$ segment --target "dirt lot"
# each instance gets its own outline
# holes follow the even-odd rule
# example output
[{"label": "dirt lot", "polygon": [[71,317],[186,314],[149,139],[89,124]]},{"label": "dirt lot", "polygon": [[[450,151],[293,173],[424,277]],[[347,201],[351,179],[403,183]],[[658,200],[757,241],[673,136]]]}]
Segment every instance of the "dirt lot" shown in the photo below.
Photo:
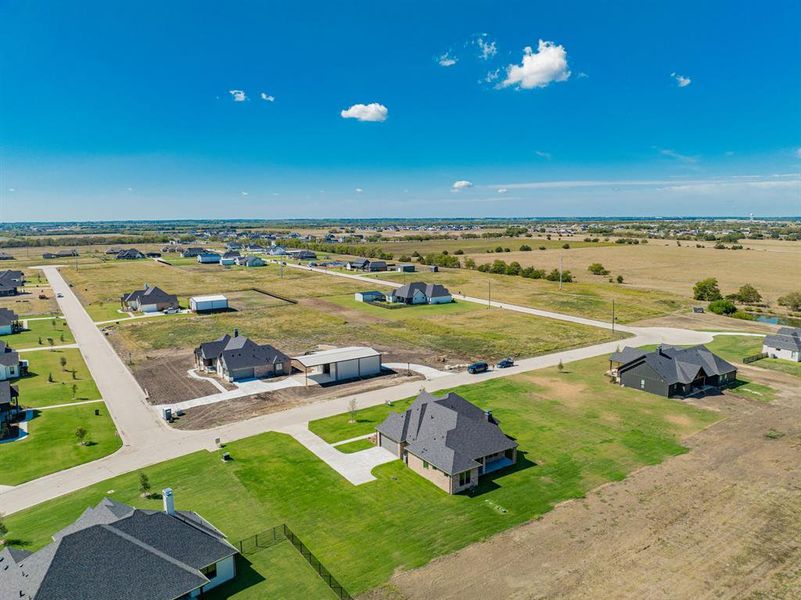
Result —
[{"label": "dirt lot", "polygon": [[136,365],[133,370],[134,375],[139,383],[149,394],[149,399],[152,404],[167,404],[218,393],[218,389],[210,383],[188,377],[187,370],[194,367],[194,360],[191,352],[184,352],[177,355],[173,353],[155,356]]},{"label": "dirt lot", "polygon": [[438,598],[480,599],[603,598],[782,599],[801,598],[801,466],[801,390],[793,379],[781,379],[785,384],[777,401],[769,405],[728,395],[698,401],[728,417],[685,441],[692,451],[654,467],[643,468],[622,482],[609,484],[592,492],[585,499],[564,503],[540,520],[515,528],[415,571],[398,573],[388,585],[365,596],[371,600],[404,600]]},{"label": "dirt lot", "polygon": [[190,409],[173,423],[174,428],[192,430],[210,428],[284,410],[304,404],[309,404],[325,398],[329,399],[378,389],[416,380],[423,380],[421,376],[414,374],[397,373],[323,388],[319,386],[289,388],[272,393],[264,393]]},{"label": "dirt lot", "polygon": [[645,320],[633,323],[638,326],[665,327],[672,327],[696,330],[725,331],[732,331],[769,334],[775,332],[780,326],[770,324],[726,317],[707,312],[698,314],[694,313],[679,314]]}]

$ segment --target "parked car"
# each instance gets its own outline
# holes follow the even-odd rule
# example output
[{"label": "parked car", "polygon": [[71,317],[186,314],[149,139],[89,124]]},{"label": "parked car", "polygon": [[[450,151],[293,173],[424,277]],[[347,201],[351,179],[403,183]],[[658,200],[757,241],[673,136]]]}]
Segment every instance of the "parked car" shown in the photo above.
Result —
[{"label": "parked car", "polygon": [[470,364],[467,369],[467,372],[471,374],[476,374],[485,372],[489,370],[489,366],[486,362],[480,361]]},{"label": "parked car", "polygon": [[174,307],[169,307],[163,311],[165,315],[166,314],[175,314],[179,312],[179,309]]},{"label": "parked car", "polygon": [[62,293],[57,293],[57,298],[62,298],[64,297]]},{"label": "parked car", "polygon": [[496,364],[496,368],[508,368],[514,366],[514,360],[511,358],[504,358]]}]

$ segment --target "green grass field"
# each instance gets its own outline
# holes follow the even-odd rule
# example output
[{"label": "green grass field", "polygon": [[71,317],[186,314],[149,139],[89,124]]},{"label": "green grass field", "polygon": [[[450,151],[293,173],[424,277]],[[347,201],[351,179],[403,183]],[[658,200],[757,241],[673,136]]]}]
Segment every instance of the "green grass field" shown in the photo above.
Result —
[{"label": "green grass field", "polygon": [[[196,510],[236,541],[285,521],[341,583],[355,596],[386,581],[397,568],[409,569],[548,512],[560,501],[581,497],[602,483],[623,478],[634,469],[686,452],[681,439],[719,419],[720,415],[677,402],[610,385],[603,376],[605,359],[599,358],[573,364],[562,374],[553,369],[479,383],[456,390],[483,408],[492,409],[506,432],[520,443],[520,458],[516,467],[485,477],[476,495],[449,496],[396,461],[374,469],[377,481],[354,487],[291,438],[277,433],[268,433],[225,445],[234,460],[224,464],[217,453],[200,452],[145,469],[155,490],[170,486],[175,490],[177,508]],[[27,544],[28,550],[43,546],[54,531],[75,519],[87,506],[95,504],[111,489],[116,500],[158,509],[159,501],[139,498],[137,473],[129,473],[8,517],[9,538]],[[351,436],[352,430],[341,425],[347,414],[313,424],[316,431],[329,430],[329,437]],[[384,408],[360,410],[358,433],[368,433]],[[288,589],[284,598],[308,598],[304,589],[294,594]],[[267,597],[255,586],[247,597]],[[280,575],[283,565],[275,563],[274,572]]]},{"label": "green grass field", "polygon": [[[78,349],[74,348],[28,352],[20,355],[29,362],[29,375],[13,382],[20,388],[20,404],[30,408],[55,405],[79,401],[100,399],[100,394]],[[63,370],[59,361],[63,356],[68,362]],[[48,381],[48,375],[52,375],[53,382]],[[75,395],[72,389],[72,385],[76,386]]]},{"label": "green grass field", "polygon": [[[763,336],[716,336],[713,342],[706,346],[711,350],[717,353],[726,360],[741,363],[744,357],[760,354],[762,349]],[[785,360],[766,358],[749,364],[749,366],[768,369],[782,372],[801,378],[801,363],[795,363]]]},{"label": "green grass field", "polygon": [[46,348],[50,345],[48,337],[53,340],[53,345],[57,345],[70,344],[74,343],[74,338],[66,322],[63,318],[53,318],[55,319],[37,320],[29,320],[27,323],[28,329],[15,334],[1,337],[0,340],[5,342],[16,350],[28,348]]},{"label": "green grass field", "polygon": [[356,440],[340,445],[335,448],[342,453],[353,453],[357,452],[374,447],[374,444],[367,438],[363,439]]},{"label": "green grass field", "polygon": [[[122,445],[104,403],[93,403],[85,405],[55,408],[35,412],[36,416],[28,423],[29,436],[20,441],[0,444],[0,485],[14,485],[103,457],[115,451]],[[80,426],[87,430],[86,445],[79,445],[75,432]],[[100,409],[100,417],[93,414],[96,409]]]}]

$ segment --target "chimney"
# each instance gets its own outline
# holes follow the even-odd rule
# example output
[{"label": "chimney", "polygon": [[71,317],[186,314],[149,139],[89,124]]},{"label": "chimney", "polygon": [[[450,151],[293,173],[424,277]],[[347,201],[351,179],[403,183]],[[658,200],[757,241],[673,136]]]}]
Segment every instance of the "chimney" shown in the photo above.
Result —
[{"label": "chimney", "polygon": [[173,492],[172,488],[165,488],[162,492],[164,512],[170,515],[175,515],[175,510]]},{"label": "chimney", "polygon": [[239,332],[238,328],[235,328],[234,331],[234,338],[239,337]]},{"label": "chimney", "polygon": [[485,410],[484,413],[487,421],[493,422],[492,421],[492,411],[490,410]]}]

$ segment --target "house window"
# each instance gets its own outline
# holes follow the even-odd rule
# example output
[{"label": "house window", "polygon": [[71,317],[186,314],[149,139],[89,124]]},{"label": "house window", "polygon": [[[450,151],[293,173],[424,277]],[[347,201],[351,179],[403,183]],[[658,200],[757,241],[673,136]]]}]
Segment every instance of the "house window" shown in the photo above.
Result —
[{"label": "house window", "polygon": [[645,379],[641,379],[640,384],[641,389],[645,389]]},{"label": "house window", "polygon": [[459,485],[462,486],[469,484],[471,481],[471,473],[472,472],[468,471],[467,472],[463,472],[459,474]]},{"label": "house window", "polygon": [[429,463],[427,461],[423,461],[423,468],[425,469],[429,469],[430,467]]},{"label": "house window", "polygon": [[201,569],[201,573],[205,576],[210,580],[213,580],[217,575],[217,564],[215,563]]}]

